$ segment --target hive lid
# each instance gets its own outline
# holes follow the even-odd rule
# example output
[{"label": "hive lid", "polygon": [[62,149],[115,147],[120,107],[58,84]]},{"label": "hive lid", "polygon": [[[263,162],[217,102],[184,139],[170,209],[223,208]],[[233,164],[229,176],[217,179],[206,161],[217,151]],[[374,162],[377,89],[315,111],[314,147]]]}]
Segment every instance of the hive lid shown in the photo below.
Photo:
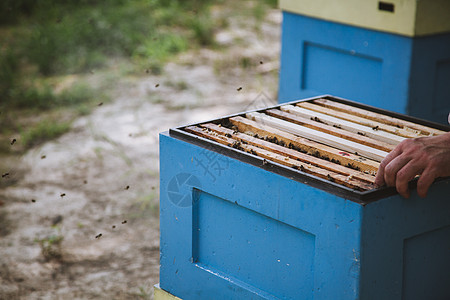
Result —
[{"label": "hive lid", "polygon": [[292,102],[258,110],[246,112],[209,121],[176,128],[169,131],[170,135],[208,149],[318,188],[360,203],[366,203],[397,193],[393,188],[376,188],[374,184],[375,176],[381,161],[398,143],[407,138],[444,134],[450,127],[394,113],[336,97],[326,95]]},{"label": "hive lid", "polygon": [[381,1],[375,0],[305,0],[280,0],[280,7],[282,10],[335,22],[382,31],[414,37],[415,36],[421,36],[445,33],[450,32],[450,23],[449,19],[450,11],[450,1],[446,0],[385,0]]}]

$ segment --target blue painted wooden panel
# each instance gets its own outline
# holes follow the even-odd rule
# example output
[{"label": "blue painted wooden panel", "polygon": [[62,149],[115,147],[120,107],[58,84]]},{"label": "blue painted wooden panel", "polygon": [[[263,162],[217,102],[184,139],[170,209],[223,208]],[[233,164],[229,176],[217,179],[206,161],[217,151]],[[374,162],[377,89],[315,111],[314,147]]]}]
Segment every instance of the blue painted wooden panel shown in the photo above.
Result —
[{"label": "blue painted wooden panel", "polygon": [[382,59],[354,53],[349,50],[344,50],[322,45],[308,42],[304,44],[303,67],[301,90],[308,91],[316,91],[320,94],[323,91],[327,91],[331,94],[336,95],[346,95],[346,97],[353,99],[362,99],[366,98],[367,90],[371,91],[370,99],[380,99],[382,85]]},{"label": "blue painted wooden panel", "polygon": [[[450,299],[450,292],[448,267],[450,263],[450,232],[448,228],[450,224],[450,180],[433,184],[426,199],[420,198],[414,190],[409,199],[394,196],[374,202],[365,206],[362,226],[361,285],[361,299],[369,300],[384,299]],[[433,257],[429,262],[424,260]]]},{"label": "blue painted wooden panel", "polygon": [[409,104],[408,112],[412,115],[442,123],[447,124],[447,118],[450,111],[450,34],[445,34],[436,36],[417,38],[414,39],[410,81]]},{"label": "blue painted wooden panel", "polygon": [[281,65],[280,74],[279,101],[284,102],[325,94],[332,94],[373,106],[446,124],[446,117],[450,109],[450,34],[413,38],[326,21],[287,12],[283,12]]},{"label": "blue painted wooden panel", "polygon": [[[213,268],[259,289],[264,290],[273,295],[280,298],[295,299],[301,290],[303,299],[313,299],[315,237],[314,235],[250,210],[239,205],[204,192],[198,191],[198,200],[194,205],[194,225],[193,229],[194,249],[194,262],[205,268]],[[262,265],[265,270],[270,272],[263,272]]]},{"label": "blue painted wooden panel", "polygon": [[[330,93],[328,87],[334,89],[335,95],[370,105],[404,113],[407,107],[408,81],[412,51],[412,40],[408,38],[326,21],[285,12],[283,12],[281,65],[280,78],[279,101],[283,102]],[[313,58],[322,75],[316,75],[317,71],[307,67],[309,61],[313,59],[308,56],[309,45],[329,50],[319,52]],[[311,89],[301,85],[304,76],[315,82]],[[339,81],[339,83],[328,82],[327,72],[334,75],[329,79]]]},{"label": "blue painted wooden panel", "polygon": [[404,247],[403,259],[404,263],[403,274],[403,286],[402,290],[404,299],[416,300],[425,299],[450,299],[450,290],[448,286],[450,282],[450,249],[450,226],[446,226],[439,229],[417,235],[404,240]]},{"label": "blue painted wooden panel", "polygon": [[[357,299],[359,292],[359,279],[361,206],[355,203],[256,167],[161,134],[160,139],[161,183],[160,202],[161,257],[160,280],[161,288],[184,299],[312,299],[329,299],[331,294],[341,299]],[[214,156],[222,163],[220,173],[213,170],[214,163],[206,158]],[[313,267],[313,272],[300,275],[301,271]],[[189,199],[189,205],[179,199]],[[228,241],[229,235],[233,235],[233,241]],[[173,184],[174,180],[178,182],[177,186]]]}]

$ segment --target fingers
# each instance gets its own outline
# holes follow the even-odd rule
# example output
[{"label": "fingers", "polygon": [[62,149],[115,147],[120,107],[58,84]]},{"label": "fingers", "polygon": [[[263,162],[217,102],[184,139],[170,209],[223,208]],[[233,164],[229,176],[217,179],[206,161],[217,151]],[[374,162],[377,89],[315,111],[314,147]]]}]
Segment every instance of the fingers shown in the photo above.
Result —
[{"label": "fingers", "polygon": [[[384,174],[384,179],[387,185],[390,186],[396,186],[397,179],[399,171],[401,170],[410,162],[411,158],[407,156],[403,155],[400,155],[395,158],[385,167]],[[401,177],[404,177],[409,174],[409,169],[405,169],[407,170],[401,171],[405,174]],[[417,167],[413,166],[413,167],[417,169]]]},{"label": "fingers", "polygon": [[376,176],[375,183],[378,186],[383,186],[385,183],[385,169],[388,164],[394,159],[402,153],[402,148],[401,144],[400,144],[386,156],[383,160],[380,165]]},{"label": "fingers", "polygon": [[425,162],[418,160],[411,159],[408,157],[400,155],[393,159],[384,169],[384,180],[388,186],[395,186],[398,193],[405,198],[410,198],[410,192],[407,184],[417,175],[420,175],[417,186],[417,192],[420,197],[425,198],[428,190],[436,177],[430,168],[424,169],[427,167]]},{"label": "fingers", "polygon": [[406,198],[409,198],[410,194],[408,187],[408,182],[423,171],[423,167],[420,161],[416,160],[407,152],[403,152],[404,143],[397,146],[393,151],[391,151],[381,163],[374,183],[381,187],[384,183],[389,186],[395,186],[399,194]]},{"label": "fingers", "polygon": [[383,162],[380,165],[376,175],[375,181],[375,185],[377,185],[379,187],[383,186],[385,184],[384,179],[384,173],[385,163],[384,165]]},{"label": "fingers", "polygon": [[410,192],[408,188],[408,183],[417,175],[421,173],[422,173],[423,169],[420,163],[416,162],[418,161],[411,160],[399,170],[396,174],[396,178],[395,185],[397,190],[399,194],[406,198],[409,198],[410,194]]},{"label": "fingers", "polygon": [[433,173],[433,172],[427,170],[423,172],[423,173],[420,177],[417,184],[417,192],[420,197],[425,198],[427,194],[428,190],[436,177]]}]

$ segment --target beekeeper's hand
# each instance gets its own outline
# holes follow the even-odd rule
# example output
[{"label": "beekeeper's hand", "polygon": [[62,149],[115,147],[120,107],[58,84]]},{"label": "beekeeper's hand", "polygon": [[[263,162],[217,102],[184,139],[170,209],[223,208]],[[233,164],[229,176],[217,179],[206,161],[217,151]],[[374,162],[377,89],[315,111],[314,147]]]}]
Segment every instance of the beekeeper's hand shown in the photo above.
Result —
[{"label": "beekeeper's hand", "polygon": [[385,184],[389,186],[395,186],[398,192],[405,198],[409,198],[410,194],[408,187],[408,182],[413,179],[416,175],[420,175],[417,185],[417,192],[420,197],[425,197],[430,186],[436,178],[450,176],[450,133],[437,136],[407,139],[402,142],[393,150],[389,153],[381,163],[375,181],[376,185],[381,186]]}]

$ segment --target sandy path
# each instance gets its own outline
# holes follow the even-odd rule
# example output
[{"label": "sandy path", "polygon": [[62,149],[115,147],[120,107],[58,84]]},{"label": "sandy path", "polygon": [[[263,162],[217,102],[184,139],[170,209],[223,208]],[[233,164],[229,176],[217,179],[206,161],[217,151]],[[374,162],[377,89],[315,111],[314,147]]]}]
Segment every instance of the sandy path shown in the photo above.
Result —
[{"label": "sandy path", "polygon": [[[257,34],[253,31],[255,24],[249,24],[238,17],[231,19],[229,29],[216,34],[216,39],[221,46],[219,51],[203,49],[181,55],[176,61],[167,65],[162,75],[137,78],[125,78],[112,102],[98,107],[91,115],[78,119],[70,132],[55,140],[31,150],[23,156],[18,166],[23,176],[18,182],[0,191],[0,292],[0,299],[152,299],[151,286],[158,282],[159,255],[158,210],[159,192],[158,133],[178,125],[196,122],[274,103],[278,84],[279,38],[280,12],[271,11]],[[163,186],[160,192],[166,192]]]}]

